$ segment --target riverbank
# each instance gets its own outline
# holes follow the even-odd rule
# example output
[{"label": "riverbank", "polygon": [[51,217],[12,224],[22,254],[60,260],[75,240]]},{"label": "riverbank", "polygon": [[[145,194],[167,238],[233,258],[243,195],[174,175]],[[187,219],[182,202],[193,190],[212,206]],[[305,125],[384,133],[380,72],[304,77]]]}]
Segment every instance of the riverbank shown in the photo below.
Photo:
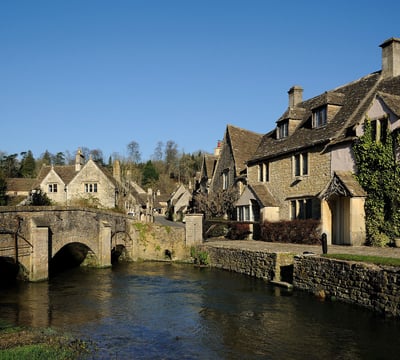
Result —
[{"label": "riverbank", "polygon": [[[358,305],[388,316],[400,317],[400,266],[380,265],[357,261],[342,260],[322,257],[322,246],[315,246],[296,244],[284,244],[255,241],[229,241],[221,239],[211,239],[199,247],[208,254],[210,266],[236,272],[263,279],[271,283],[284,285],[312,293],[321,298],[338,300]],[[328,254],[346,254],[400,259],[400,248],[378,248],[363,246],[341,246],[329,245]]]},{"label": "riverbank", "polygon": [[55,359],[60,360],[67,359],[84,358],[84,356],[89,354],[91,350],[88,343],[61,333],[49,328],[8,327],[0,328],[0,359],[17,359],[21,360],[25,359],[29,360],[40,359]]}]

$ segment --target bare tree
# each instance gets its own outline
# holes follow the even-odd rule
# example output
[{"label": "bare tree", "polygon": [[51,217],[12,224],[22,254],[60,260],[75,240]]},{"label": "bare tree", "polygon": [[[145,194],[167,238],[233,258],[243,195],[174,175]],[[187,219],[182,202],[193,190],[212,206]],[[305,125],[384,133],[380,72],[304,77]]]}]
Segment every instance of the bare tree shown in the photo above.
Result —
[{"label": "bare tree", "polygon": [[128,157],[130,161],[136,164],[138,164],[141,160],[141,156],[139,144],[135,141],[131,141],[127,146]]}]

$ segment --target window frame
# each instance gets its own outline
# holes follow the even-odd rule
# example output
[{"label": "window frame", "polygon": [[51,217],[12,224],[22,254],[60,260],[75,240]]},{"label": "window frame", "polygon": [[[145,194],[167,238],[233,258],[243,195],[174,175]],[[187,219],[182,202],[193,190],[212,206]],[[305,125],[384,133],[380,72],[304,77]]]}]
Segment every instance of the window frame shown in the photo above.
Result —
[{"label": "window frame", "polygon": [[309,174],[309,154],[306,152],[302,153],[298,153],[293,155],[292,160],[292,169],[293,177],[297,177],[308,176]]},{"label": "window frame", "polygon": [[311,198],[302,198],[300,199],[294,199],[290,200],[290,219],[293,220],[298,220],[313,219],[313,199]]},{"label": "window frame", "polygon": [[258,181],[261,182],[269,182],[269,170],[270,172],[269,166],[269,162],[267,161],[268,162],[263,162],[258,165]]},{"label": "window frame", "polygon": [[289,133],[289,121],[287,120],[283,120],[285,121],[281,121],[278,125],[278,139],[283,139],[287,137],[288,137]]},{"label": "window frame", "polygon": [[325,126],[327,123],[327,106],[325,105],[323,106],[322,106],[313,110],[312,115],[312,127],[315,128],[319,128]]},{"label": "window frame", "polygon": [[51,193],[56,193],[58,192],[58,188],[57,183],[52,183],[48,184],[48,192]]},{"label": "window frame", "polygon": [[84,183],[84,192],[87,193],[97,193],[98,191],[98,183],[96,182],[86,182],[88,183]]}]

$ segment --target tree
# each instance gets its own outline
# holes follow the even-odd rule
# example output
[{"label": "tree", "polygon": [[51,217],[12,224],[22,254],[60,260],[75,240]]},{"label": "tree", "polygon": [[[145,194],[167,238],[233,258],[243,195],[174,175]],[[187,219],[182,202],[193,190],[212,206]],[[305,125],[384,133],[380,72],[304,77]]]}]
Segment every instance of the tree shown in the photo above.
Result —
[{"label": "tree", "polygon": [[393,237],[400,236],[400,167],[396,160],[396,153],[395,146],[399,144],[400,138],[399,133],[395,134],[390,132],[389,127],[384,135],[382,140],[376,141],[374,129],[371,123],[370,119],[366,119],[364,126],[364,135],[359,138],[353,146],[358,172],[356,176],[360,184],[368,194],[366,199],[365,206],[367,241],[370,245],[381,246],[387,245]]},{"label": "tree", "polygon": [[0,160],[1,169],[5,178],[14,178],[19,177],[19,166],[17,158],[18,154],[13,154],[11,155],[6,155],[1,159]]},{"label": "tree", "polygon": [[7,203],[8,199],[6,194],[7,190],[7,184],[5,179],[4,176],[0,170],[0,206],[4,206],[8,204]]},{"label": "tree", "polygon": [[170,140],[166,142],[165,151],[165,160],[167,172],[171,174],[172,176],[178,169],[178,146],[174,141]]},{"label": "tree", "polygon": [[89,154],[94,162],[95,162],[100,165],[104,165],[103,154],[102,150],[98,149],[94,149],[90,150]]},{"label": "tree", "polygon": [[148,187],[153,187],[156,182],[159,178],[159,175],[156,169],[153,165],[151,161],[149,160],[145,165],[143,168],[142,175],[142,185]]},{"label": "tree", "polygon": [[152,158],[155,161],[162,161],[163,157],[163,152],[164,145],[162,141],[159,141],[154,151]]},{"label": "tree", "polygon": [[224,190],[213,192],[207,194],[203,193],[198,193],[194,195],[194,207],[196,207],[196,212],[204,213],[207,218],[228,216],[230,217],[234,209],[234,204],[238,198],[238,194],[235,188],[231,186],[231,188]]},{"label": "tree", "polygon": [[29,149],[28,152],[25,152],[21,153],[22,157],[20,164],[20,169],[19,171],[22,177],[27,178],[31,178],[35,177],[36,163],[36,162],[31,151]]},{"label": "tree", "polygon": [[131,141],[127,146],[128,157],[130,161],[134,163],[134,164],[138,164],[141,160],[141,156],[139,144],[135,141]]},{"label": "tree", "polygon": [[36,206],[47,206],[51,205],[51,201],[48,197],[47,194],[40,189],[34,189],[31,195],[31,205]]},{"label": "tree", "polygon": [[51,153],[47,150],[42,154],[41,159],[42,164],[47,165],[51,165],[52,161],[52,157],[53,157]]},{"label": "tree", "polygon": [[53,158],[52,164],[53,163],[55,165],[65,165],[65,157],[63,152],[58,152]]}]

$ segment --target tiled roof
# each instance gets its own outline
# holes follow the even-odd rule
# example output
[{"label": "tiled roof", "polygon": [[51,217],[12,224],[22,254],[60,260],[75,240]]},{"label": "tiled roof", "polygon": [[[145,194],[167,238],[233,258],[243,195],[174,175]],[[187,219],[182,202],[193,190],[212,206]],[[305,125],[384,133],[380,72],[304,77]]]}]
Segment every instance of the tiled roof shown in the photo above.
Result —
[{"label": "tiled roof", "polygon": [[206,170],[205,172],[208,179],[211,179],[213,175],[216,163],[217,157],[214,155],[206,154],[204,157],[204,162]]},{"label": "tiled roof", "polygon": [[252,184],[254,185],[249,185],[250,190],[251,190],[260,202],[261,203],[263,207],[273,207],[278,206],[276,201],[272,195],[264,184]]},{"label": "tiled roof", "polygon": [[28,192],[32,189],[36,179],[28,178],[8,178],[6,179],[7,187],[7,191],[20,192]]},{"label": "tiled roof", "polygon": [[[319,144],[327,144],[345,140],[349,140],[349,131],[362,122],[368,109],[374,97],[378,94],[383,100],[396,114],[400,112],[398,98],[400,95],[400,76],[389,78],[381,78],[381,72],[375,72],[355,81],[329,91],[308,100],[301,102],[293,109],[288,109],[278,120],[288,119],[290,114],[293,119],[301,120],[299,125],[295,131],[287,137],[283,139],[276,139],[275,130],[271,131],[264,135],[255,153],[250,159],[249,164],[258,160],[274,157]],[[319,128],[311,128],[311,121],[312,110],[327,103],[335,105],[340,105],[340,110],[328,121],[327,125]]]},{"label": "tiled roof", "polygon": [[239,174],[246,169],[246,161],[253,156],[257,148],[262,137],[262,135],[254,132],[230,125],[227,125],[227,134],[229,137],[237,172]]},{"label": "tiled roof", "polygon": [[53,166],[47,165],[43,165],[40,170],[36,180],[37,180],[35,187],[39,186],[51,170],[53,168],[54,170],[62,180],[64,184],[68,184],[74,177],[77,173],[75,170],[75,165],[58,165],[51,167]]}]

